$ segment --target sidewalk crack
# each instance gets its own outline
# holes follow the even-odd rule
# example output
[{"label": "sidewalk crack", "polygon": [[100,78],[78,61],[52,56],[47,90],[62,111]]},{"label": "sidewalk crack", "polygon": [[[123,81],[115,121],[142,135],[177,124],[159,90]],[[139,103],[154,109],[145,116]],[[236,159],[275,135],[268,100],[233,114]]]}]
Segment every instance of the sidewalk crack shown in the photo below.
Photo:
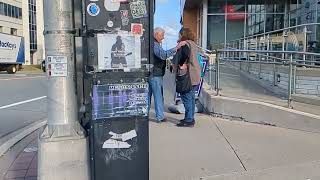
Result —
[{"label": "sidewalk crack", "polygon": [[228,144],[237,158],[241,164],[242,168],[246,171],[247,171],[247,169],[244,164],[240,157],[237,153],[236,151],[230,142],[224,134],[214,119],[213,120],[213,121],[216,127],[222,136]]}]

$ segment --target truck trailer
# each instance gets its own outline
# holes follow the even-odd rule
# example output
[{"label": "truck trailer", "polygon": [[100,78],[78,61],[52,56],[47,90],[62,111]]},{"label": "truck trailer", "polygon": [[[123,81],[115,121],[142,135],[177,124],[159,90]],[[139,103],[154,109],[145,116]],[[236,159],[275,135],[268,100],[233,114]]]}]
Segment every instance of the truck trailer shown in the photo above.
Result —
[{"label": "truck trailer", "polygon": [[0,71],[6,71],[10,74],[13,74],[20,70],[25,61],[24,41],[23,37],[1,33],[0,34]]}]

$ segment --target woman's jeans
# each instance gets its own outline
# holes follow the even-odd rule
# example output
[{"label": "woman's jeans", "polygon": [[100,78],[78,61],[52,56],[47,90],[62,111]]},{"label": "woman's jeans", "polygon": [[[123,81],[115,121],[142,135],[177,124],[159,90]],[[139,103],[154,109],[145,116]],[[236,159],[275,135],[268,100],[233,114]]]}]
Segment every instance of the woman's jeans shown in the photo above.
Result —
[{"label": "woman's jeans", "polygon": [[194,121],[195,107],[195,93],[194,89],[198,86],[193,86],[192,90],[186,93],[182,93],[180,94],[185,108],[185,116],[184,121],[187,122],[192,122]]}]

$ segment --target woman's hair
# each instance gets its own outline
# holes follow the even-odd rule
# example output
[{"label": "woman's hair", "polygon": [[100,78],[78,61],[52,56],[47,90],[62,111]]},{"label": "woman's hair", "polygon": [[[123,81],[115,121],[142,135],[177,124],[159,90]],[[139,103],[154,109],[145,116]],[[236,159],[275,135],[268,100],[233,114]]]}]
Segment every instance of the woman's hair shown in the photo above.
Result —
[{"label": "woman's hair", "polygon": [[195,41],[195,37],[193,33],[190,28],[182,28],[179,32],[180,36],[181,36],[179,40],[179,41],[183,41],[190,40]]}]

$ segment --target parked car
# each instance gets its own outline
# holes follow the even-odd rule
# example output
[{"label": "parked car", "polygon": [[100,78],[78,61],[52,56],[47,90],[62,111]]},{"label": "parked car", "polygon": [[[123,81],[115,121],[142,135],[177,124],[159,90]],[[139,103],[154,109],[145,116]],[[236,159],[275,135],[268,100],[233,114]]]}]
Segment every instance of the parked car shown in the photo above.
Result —
[{"label": "parked car", "polygon": [[46,72],[46,63],[44,59],[41,63],[41,68],[43,72]]}]

